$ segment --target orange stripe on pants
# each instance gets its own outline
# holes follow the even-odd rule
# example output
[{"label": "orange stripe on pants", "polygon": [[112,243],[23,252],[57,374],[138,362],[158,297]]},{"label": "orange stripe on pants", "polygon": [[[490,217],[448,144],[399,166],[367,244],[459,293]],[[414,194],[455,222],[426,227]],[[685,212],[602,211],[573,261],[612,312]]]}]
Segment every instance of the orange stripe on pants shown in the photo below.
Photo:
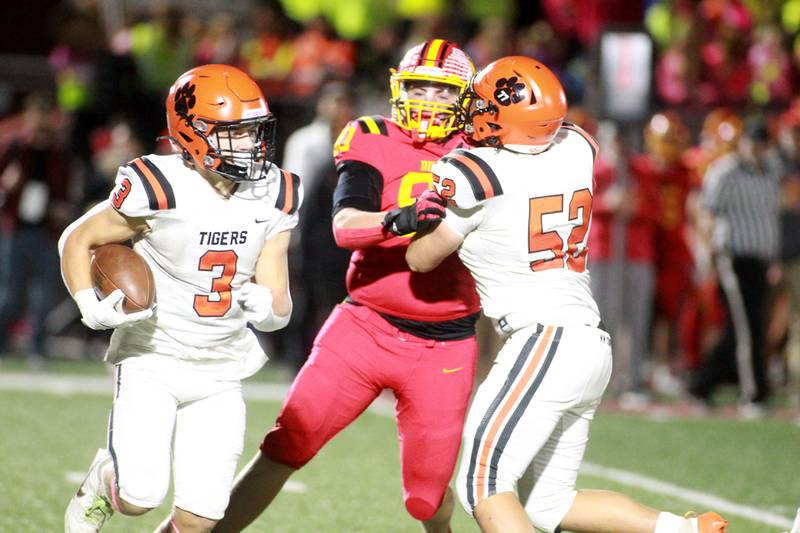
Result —
[{"label": "orange stripe on pants", "polygon": [[554,330],[554,326],[547,326],[542,337],[539,341],[533,357],[528,364],[521,378],[503,404],[501,409],[483,443],[479,460],[479,469],[475,479],[477,484],[476,499],[476,505],[484,499],[485,473],[489,455],[494,446],[495,438],[505,423],[508,415],[519,397],[527,388],[535,374],[535,370],[548,346]]}]

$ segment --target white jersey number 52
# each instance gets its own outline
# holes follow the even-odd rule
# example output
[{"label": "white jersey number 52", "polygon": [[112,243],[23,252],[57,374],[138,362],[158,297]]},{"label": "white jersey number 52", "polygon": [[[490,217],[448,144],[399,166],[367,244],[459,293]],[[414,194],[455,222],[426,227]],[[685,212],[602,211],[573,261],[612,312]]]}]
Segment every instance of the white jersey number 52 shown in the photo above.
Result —
[{"label": "white jersey number 52", "polygon": [[586,188],[573,192],[568,205],[568,222],[573,226],[566,243],[556,230],[543,231],[543,215],[564,212],[564,195],[553,195],[529,199],[529,231],[528,246],[530,254],[546,252],[545,257],[530,262],[530,267],[534,272],[564,268],[577,272],[583,272],[586,267],[587,246],[584,240],[588,230],[592,204],[592,193]]}]

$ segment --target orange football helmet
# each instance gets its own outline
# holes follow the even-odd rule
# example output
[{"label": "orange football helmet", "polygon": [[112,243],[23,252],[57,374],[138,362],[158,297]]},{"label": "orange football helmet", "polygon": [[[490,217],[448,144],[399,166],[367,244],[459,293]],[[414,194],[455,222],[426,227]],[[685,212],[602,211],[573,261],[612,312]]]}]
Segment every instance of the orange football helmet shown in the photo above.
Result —
[{"label": "orange football helmet", "polygon": [[[275,156],[275,131],[276,121],[259,86],[244,72],[230,65],[210,64],[194,68],[182,74],[172,86],[166,100],[167,120],[170,140],[180,149],[184,158],[200,168],[206,169],[232,181],[253,181],[265,178]],[[252,148],[248,150],[234,149],[233,136],[247,134],[252,142]]]},{"label": "orange football helmet", "polygon": [[707,115],[703,123],[700,135],[702,144],[717,155],[720,155],[732,151],[736,146],[742,134],[743,128],[743,123],[740,117],[731,110],[727,108],[716,108]]},{"label": "orange football helmet", "polygon": [[690,131],[678,113],[668,110],[654,114],[648,122],[644,132],[645,144],[648,152],[658,156],[669,162],[677,161],[690,143]]},{"label": "orange football helmet", "polygon": [[526,145],[537,148],[545,148],[551,144],[567,113],[566,98],[561,83],[552,71],[539,61],[523,56],[508,56],[491,63],[479,72],[462,98],[459,107],[459,124],[475,143],[489,146]]},{"label": "orange football helmet", "polygon": [[409,89],[414,83],[427,84],[440,84],[449,87],[457,98],[461,96],[475,73],[474,67],[468,56],[454,43],[440,39],[431,39],[413,47],[406,52],[397,69],[391,69],[390,85],[391,93],[392,120],[402,128],[410,132],[419,141],[435,140],[446,138],[457,130],[456,121],[456,102],[449,104],[416,98],[409,95]]}]

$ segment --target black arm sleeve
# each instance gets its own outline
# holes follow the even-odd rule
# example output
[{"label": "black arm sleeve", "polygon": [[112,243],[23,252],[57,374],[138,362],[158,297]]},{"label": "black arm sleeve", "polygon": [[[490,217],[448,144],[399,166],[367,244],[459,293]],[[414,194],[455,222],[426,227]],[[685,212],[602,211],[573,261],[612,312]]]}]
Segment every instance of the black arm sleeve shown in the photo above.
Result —
[{"label": "black arm sleeve", "polygon": [[383,186],[383,179],[381,173],[374,167],[366,163],[350,160],[340,162],[337,167],[338,182],[333,195],[333,215],[345,208],[353,208],[365,211],[376,212],[380,211]]}]

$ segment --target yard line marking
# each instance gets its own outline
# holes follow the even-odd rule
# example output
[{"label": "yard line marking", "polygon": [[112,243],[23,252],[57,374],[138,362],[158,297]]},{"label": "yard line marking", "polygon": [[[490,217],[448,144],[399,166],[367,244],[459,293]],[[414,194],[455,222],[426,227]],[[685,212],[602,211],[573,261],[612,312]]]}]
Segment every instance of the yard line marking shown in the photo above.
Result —
[{"label": "yard line marking", "polygon": [[85,480],[86,476],[86,472],[70,471],[65,472],[65,478],[70,484],[74,484],[79,485]]},{"label": "yard line marking", "polygon": [[632,472],[584,462],[581,468],[580,472],[591,476],[609,480],[655,493],[668,496],[711,509],[723,515],[730,514],[750,519],[765,524],[787,529],[793,525],[791,519],[767,511],[733,502],[715,495],[687,488]]},{"label": "yard line marking", "polygon": [[289,479],[282,487],[281,492],[285,492],[302,494],[307,492],[307,488],[306,484],[296,480]]},{"label": "yard line marking", "polygon": [[[729,501],[718,496],[690,489],[632,472],[585,462],[581,468],[581,473],[661,494],[713,509],[718,512],[731,514],[788,530],[793,524],[791,519],[771,512]],[[33,391],[62,395],[66,395],[78,393],[112,395],[112,376],[45,375],[32,373],[18,373],[0,373],[0,390]],[[249,382],[245,381],[243,385],[245,399],[268,401],[282,401],[289,388],[289,384]],[[377,416],[394,417],[394,404],[392,394],[385,391],[372,404],[368,410]]]},{"label": "yard line marking", "polygon": [[[113,393],[113,376],[85,376],[65,374],[61,375],[53,375],[22,372],[0,373],[0,390],[47,393],[60,396],[79,394],[106,395],[110,397]],[[278,383],[250,382],[246,381],[242,384],[245,399],[250,400],[273,401],[283,401],[289,389],[289,384]],[[391,394],[384,393],[375,400],[368,410],[376,415],[394,417],[394,409]]]}]

